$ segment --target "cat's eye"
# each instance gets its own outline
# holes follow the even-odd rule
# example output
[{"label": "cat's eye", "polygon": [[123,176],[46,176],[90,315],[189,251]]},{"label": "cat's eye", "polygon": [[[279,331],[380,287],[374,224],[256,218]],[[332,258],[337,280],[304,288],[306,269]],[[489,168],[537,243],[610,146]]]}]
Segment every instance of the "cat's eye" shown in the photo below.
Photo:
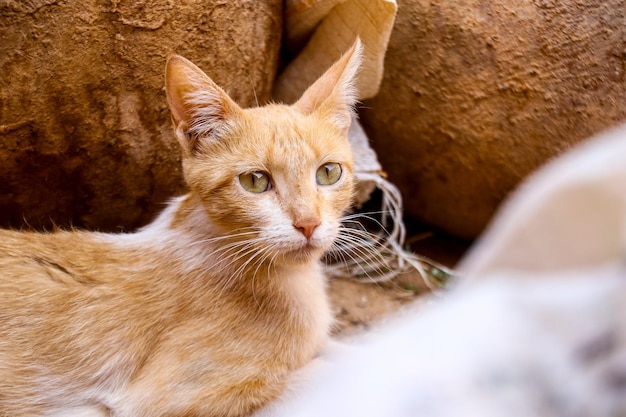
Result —
[{"label": "cat's eye", "polygon": [[342,168],[340,164],[336,163],[327,163],[318,168],[316,175],[316,180],[319,185],[331,185],[337,183],[341,177],[342,173]]},{"label": "cat's eye", "polygon": [[239,181],[243,188],[248,191],[254,193],[260,193],[270,190],[271,183],[268,175],[264,173],[260,172],[253,172],[239,175]]}]

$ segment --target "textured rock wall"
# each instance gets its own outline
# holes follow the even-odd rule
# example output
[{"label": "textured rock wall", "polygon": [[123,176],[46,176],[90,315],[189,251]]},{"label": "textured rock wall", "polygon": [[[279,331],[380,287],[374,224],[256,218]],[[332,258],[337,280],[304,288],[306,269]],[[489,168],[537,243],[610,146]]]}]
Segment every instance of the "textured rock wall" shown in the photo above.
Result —
[{"label": "textured rock wall", "polygon": [[577,142],[626,118],[626,0],[593,1],[589,0],[514,0],[487,2],[481,0],[435,1],[399,0],[397,18],[386,59],[385,74],[379,95],[365,103],[361,118],[391,179],[399,185],[405,197],[407,211],[422,220],[460,237],[472,238],[479,234],[505,196],[532,170]]},{"label": "textured rock wall", "polygon": [[45,228],[54,223],[62,226],[73,225],[92,229],[115,230],[134,228],[148,222],[168,198],[184,191],[179,163],[178,145],[171,131],[170,117],[163,89],[163,72],[167,53],[174,52],[191,59],[228,91],[241,105],[250,106],[269,99],[277,65],[282,25],[282,4],[281,0],[243,1],[109,0],[64,1],[60,0],[3,1],[0,5],[0,161],[0,226]]}]

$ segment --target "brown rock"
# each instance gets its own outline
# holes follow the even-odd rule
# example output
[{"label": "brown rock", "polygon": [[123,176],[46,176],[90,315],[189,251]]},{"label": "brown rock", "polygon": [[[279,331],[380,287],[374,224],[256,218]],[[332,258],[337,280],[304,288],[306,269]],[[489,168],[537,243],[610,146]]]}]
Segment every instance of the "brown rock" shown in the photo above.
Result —
[{"label": "brown rock", "polygon": [[241,105],[250,106],[268,99],[274,80],[280,43],[282,4],[281,0],[177,2],[170,0],[143,0],[79,1],[34,0],[1,2],[0,7],[0,171],[0,226],[20,227],[26,223],[35,228],[49,227],[51,223],[107,230],[134,228],[148,222],[168,198],[183,191],[178,146],[171,130],[170,116],[163,90],[163,72],[167,53],[174,52],[191,59],[231,94]]},{"label": "brown rock", "polygon": [[436,0],[432,1],[400,0],[396,26],[391,37],[381,91],[376,98],[365,102],[361,117],[385,168],[403,192],[408,212],[424,221],[460,237],[472,238],[479,234],[505,196],[532,170],[577,142],[626,118],[626,0],[593,0],[509,0],[500,2]]}]

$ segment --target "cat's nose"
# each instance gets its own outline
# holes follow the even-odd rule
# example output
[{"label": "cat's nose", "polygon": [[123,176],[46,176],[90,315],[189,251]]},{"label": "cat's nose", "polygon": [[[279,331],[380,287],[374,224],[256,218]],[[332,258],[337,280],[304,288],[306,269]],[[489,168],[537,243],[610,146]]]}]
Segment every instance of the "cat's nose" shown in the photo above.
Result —
[{"label": "cat's nose", "polygon": [[301,221],[294,223],[293,226],[309,240],[314,232],[314,231],[321,223],[319,219],[308,219],[310,220]]}]

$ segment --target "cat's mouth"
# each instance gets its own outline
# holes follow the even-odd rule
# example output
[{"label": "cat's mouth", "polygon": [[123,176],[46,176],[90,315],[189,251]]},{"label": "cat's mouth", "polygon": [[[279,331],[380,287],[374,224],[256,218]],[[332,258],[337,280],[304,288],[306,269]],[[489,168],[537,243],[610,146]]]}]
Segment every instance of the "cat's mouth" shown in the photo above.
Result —
[{"label": "cat's mouth", "polygon": [[311,242],[307,242],[296,247],[295,246],[286,251],[284,255],[284,258],[300,263],[308,262],[312,260],[321,258],[324,251],[324,248]]}]

